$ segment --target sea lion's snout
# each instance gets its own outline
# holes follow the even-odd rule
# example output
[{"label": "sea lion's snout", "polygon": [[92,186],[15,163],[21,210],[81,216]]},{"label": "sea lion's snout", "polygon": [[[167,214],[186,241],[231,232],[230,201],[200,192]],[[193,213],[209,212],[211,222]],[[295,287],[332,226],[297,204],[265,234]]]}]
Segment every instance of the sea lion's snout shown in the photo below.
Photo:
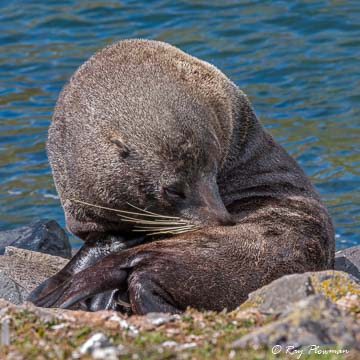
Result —
[{"label": "sea lion's snout", "polygon": [[197,191],[198,195],[198,202],[197,211],[196,211],[200,221],[203,223],[211,225],[232,226],[236,224],[230,213],[229,213],[224,204],[219,193],[219,190],[216,182],[204,182],[206,181],[200,183]]}]

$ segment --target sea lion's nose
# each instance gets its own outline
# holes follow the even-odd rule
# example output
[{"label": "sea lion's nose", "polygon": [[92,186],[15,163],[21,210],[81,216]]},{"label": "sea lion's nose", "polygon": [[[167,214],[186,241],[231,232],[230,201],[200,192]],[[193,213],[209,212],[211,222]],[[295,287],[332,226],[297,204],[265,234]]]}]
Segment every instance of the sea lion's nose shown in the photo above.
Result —
[{"label": "sea lion's nose", "polygon": [[223,226],[232,226],[236,224],[230,213],[229,213],[224,204],[219,193],[219,190],[216,182],[203,182],[198,189],[200,205],[198,209],[200,217],[204,222],[211,224]]},{"label": "sea lion's nose", "polygon": [[230,214],[228,212],[228,216],[222,217],[224,218],[219,218],[219,225],[224,226],[232,226],[236,225],[236,223]]},{"label": "sea lion's nose", "polygon": [[209,206],[204,207],[200,207],[198,210],[199,212],[199,216],[201,221],[210,225],[228,226],[232,226],[236,224],[236,223],[229,212],[227,210],[224,205],[220,203],[221,204],[216,204],[216,206],[208,207]]},{"label": "sea lion's nose", "polygon": [[236,223],[229,212],[226,210],[225,206],[221,206],[214,208],[209,208],[207,207],[200,210],[203,213],[201,214],[206,223],[213,225],[226,226],[234,226]]}]

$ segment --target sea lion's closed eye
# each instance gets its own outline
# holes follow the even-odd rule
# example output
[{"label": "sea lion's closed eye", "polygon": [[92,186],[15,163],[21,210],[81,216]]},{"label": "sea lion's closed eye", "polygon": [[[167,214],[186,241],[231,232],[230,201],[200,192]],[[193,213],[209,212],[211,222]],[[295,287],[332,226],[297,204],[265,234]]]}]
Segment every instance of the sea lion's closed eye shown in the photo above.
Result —
[{"label": "sea lion's closed eye", "polygon": [[169,187],[164,187],[163,189],[165,196],[171,199],[185,199],[186,196],[183,190],[178,187],[174,186],[167,186]]},{"label": "sea lion's closed eye", "polygon": [[112,138],[109,140],[119,148],[121,152],[120,152],[122,157],[125,158],[129,156],[130,152],[129,148],[118,138]]}]

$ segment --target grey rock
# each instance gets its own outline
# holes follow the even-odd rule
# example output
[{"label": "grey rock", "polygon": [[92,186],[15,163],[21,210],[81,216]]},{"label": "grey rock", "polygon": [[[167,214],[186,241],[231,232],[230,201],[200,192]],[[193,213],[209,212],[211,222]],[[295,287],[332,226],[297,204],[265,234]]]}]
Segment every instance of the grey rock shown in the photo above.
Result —
[{"label": "grey rock", "polygon": [[21,304],[33,288],[49,277],[53,275],[66,265],[66,263],[69,261],[61,257],[57,257],[37,252],[11,247],[6,247],[4,256],[0,256],[0,297],[8,300],[16,304]]},{"label": "grey rock", "polygon": [[150,323],[155,326],[160,326],[164,324],[175,320],[179,318],[179,316],[177,315],[173,315],[165,313],[158,313],[152,312],[154,313],[147,313],[145,321],[151,322]]},{"label": "grey rock", "polygon": [[6,316],[4,316],[0,318],[0,347],[5,346],[9,346],[10,344],[10,318]]},{"label": "grey rock", "polygon": [[96,349],[101,348],[105,348],[109,346],[110,346],[110,344],[109,340],[104,334],[99,332],[94,334],[81,345],[79,349],[79,353],[82,354],[91,353]]},{"label": "grey rock", "polygon": [[75,256],[80,249],[80,247],[78,248],[73,248],[71,249],[72,257]]},{"label": "grey rock", "polygon": [[335,253],[335,269],[338,270],[344,271],[351,274],[359,279],[360,279],[360,245],[351,247],[339,251]]},{"label": "grey rock", "polygon": [[305,299],[310,296],[316,294],[321,294],[327,297],[331,300],[336,301],[348,293],[356,292],[360,293],[360,284],[358,279],[347,273],[341,271],[328,270],[319,272],[310,272],[299,274],[286,275],[255,291],[249,294],[248,300],[239,308],[255,307],[261,312],[267,314],[278,314],[286,312],[295,302]]},{"label": "grey rock", "polygon": [[293,304],[287,312],[281,315],[279,319],[260,328],[242,337],[231,344],[231,348],[241,348],[248,347],[257,348],[267,346],[281,345],[283,349],[291,347],[297,348],[304,347],[309,347],[313,345],[331,345],[336,344],[345,348],[359,348],[359,339],[356,338],[360,332],[360,327],[359,323],[356,319],[344,312],[335,304],[322,295],[311,295],[305,299]]},{"label": "grey rock", "polygon": [[71,246],[68,238],[64,230],[58,225],[56,221],[44,219],[30,224],[26,226],[12,230],[0,232],[0,255],[4,253],[5,247],[10,246],[16,247],[62,257],[67,258],[71,258]]},{"label": "grey rock", "polygon": [[284,276],[261,288],[249,294],[248,302],[257,305],[258,310],[264,313],[278,313],[282,312],[290,305],[294,302],[298,301],[307,297],[310,295],[314,294],[314,290],[311,284],[311,280],[309,274],[296,274]]},{"label": "grey rock", "polygon": [[115,346],[111,344],[107,336],[100,332],[94,334],[83,344],[78,348],[78,350],[73,353],[73,358],[79,358],[86,354],[90,354],[92,359],[111,360],[117,360],[119,357],[119,355],[123,355],[127,353],[125,347],[122,345]]},{"label": "grey rock", "polygon": [[117,345],[119,346],[111,346],[103,348],[96,348],[92,353],[92,359],[97,360],[118,360],[120,355],[124,355],[128,353],[125,351],[125,347],[121,345]]},{"label": "grey rock", "polygon": [[0,297],[14,304],[19,305],[23,303],[27,295],[27,291],[19,285],[3,271],[0,271]]}]

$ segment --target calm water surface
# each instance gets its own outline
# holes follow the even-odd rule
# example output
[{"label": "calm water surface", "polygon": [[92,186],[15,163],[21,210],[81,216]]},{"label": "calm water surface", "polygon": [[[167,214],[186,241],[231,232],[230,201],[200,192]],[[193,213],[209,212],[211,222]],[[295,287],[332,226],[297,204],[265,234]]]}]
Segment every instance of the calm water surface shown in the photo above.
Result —
[{"label": "calm water surface", "polygon": [[360,1],[323,0],[317,1],[222,1],[215,1],[0,1],[0,229],[11,229],[43,217],[54,218],[64,226],[64,218],[53,183],[45,151],[45,139],[54,104],[61,88],[76,68],[94,52],[105,45],[124,38],[141,37],[167,41],[218,66],[248,94],[259,116],[268,129],[299,162],[316,185],[334,220],[338,248],[359,244],[359,198],[360,176],[359,167],[360,67]]}]

